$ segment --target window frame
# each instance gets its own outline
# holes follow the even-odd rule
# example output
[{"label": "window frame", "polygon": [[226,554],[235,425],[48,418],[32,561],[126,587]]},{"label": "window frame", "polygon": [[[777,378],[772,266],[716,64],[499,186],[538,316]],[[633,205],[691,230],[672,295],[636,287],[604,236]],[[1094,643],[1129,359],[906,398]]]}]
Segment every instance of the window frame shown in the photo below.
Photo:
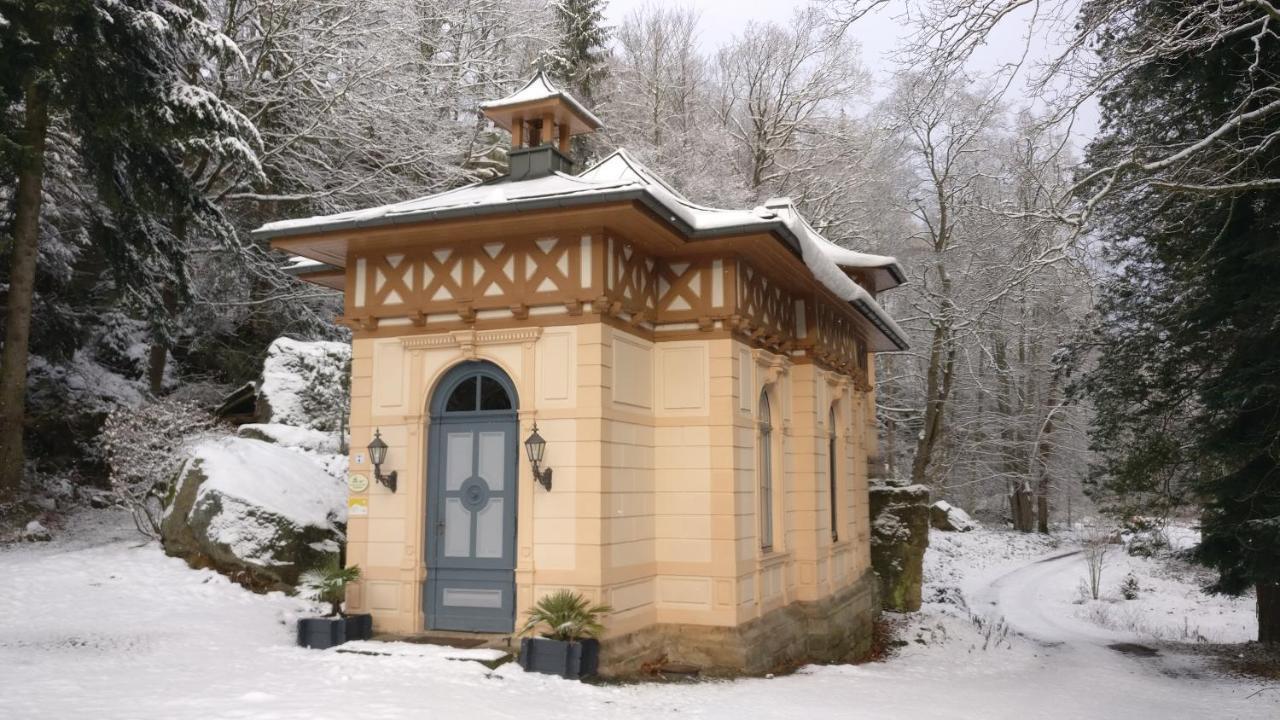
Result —
[{"label": "window frame", "polygon": [[839,523],[838,500],[839,495],[838,478],[838,463],[837,459],[838,441],[837,423],[838,415],[834,403],[829,411],[828,424],[829,422],[828,457],[830,521],[831,525],[831,539],[833,543],[839,542]]},{"label": "window frame", "polygon": [[774,518],[773,455],[772,440],[773,430],[771,402],[769,401],[767,389],[762,389],[759,396],[757,412],[757,438],[758,448],[757,489],[759,500],[759,515],[758,528],[761,553],[769,553],[774,551]]}]

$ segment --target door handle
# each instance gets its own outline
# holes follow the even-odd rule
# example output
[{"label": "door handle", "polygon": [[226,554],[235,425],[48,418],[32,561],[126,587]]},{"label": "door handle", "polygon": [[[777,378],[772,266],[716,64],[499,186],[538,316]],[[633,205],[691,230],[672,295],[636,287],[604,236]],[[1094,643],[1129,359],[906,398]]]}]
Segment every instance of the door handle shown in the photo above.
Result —
[{"label": "door handle", "polygon": [[436,527],[438,535],[443,535],[445,527],[445,522],[442,520],[437,523]]}]

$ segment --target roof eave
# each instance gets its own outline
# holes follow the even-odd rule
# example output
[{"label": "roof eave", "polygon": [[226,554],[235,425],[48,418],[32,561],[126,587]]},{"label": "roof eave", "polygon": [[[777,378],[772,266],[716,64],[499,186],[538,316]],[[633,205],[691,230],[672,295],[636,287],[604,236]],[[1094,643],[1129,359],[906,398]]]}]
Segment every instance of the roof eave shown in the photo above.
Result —
[{"label": "roof eave", "polygon": [[353,230],[359,230],[460,218],[479,217],[516,212],[572,207],[581,205],[614,202],[637,199],[645,193],[639,188],[591,194],[587,196],[573,196],[554,198],[534,198],[509,201],[499,205],[477,205],[453,207],[365,219],[346,220],[314,225],[305,225],[275,229],[259,228],[251,233],[255,238],[268,239],[302,236]]},{"label": "roof eave", "polygon": [[[747,225],[728,225],[716,228],[696,229],[684,221],[644,188],[629,189],[579,196],[517,200],[498,205],[483,205],[452,208],[359,220],[342,221],[321,226],[304,226],[267,230],[260,229],[253,232],[253,237],[270,239],[347,230],[365,229],[440,220],[483,216],[514,212],[573,207],[580,205],[627,201],[638,201],[689,238],[700,239],[766,231],[775,233],[798,255],[802,254],[800,240],[783,220],[765,220]],[[852,306],[878,329],[901,351],[909,348],[906,342],[864,299],[849,302]]]}]

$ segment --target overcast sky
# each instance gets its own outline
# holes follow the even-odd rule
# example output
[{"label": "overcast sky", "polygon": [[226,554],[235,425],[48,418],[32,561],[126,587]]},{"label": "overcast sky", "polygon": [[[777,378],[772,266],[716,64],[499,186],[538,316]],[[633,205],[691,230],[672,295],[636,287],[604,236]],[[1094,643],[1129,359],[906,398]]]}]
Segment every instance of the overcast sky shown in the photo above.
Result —
[{"label": "overcast sky", "polygon": [[[728,42],[751,21],[773,21],[786,25],[796,8],[808,5],[808,0],[663,0],[608,0],[608,22],[614,26],[619,25],[638,8],[650,3],[688,5],[700,11],[700,39],[706,51],[710,52]],[[880,85],[879,94],[894,68],[893,52],[900,47],[910,31],[899,10],[884,9],[861,19],[853,26],[853,34],[862,46],[862,62],[875,76]],[[1017,58],[1023,50],[1026,18],[1025,14],[1010,17],[997,30],[986,46],[974,56],[973,67],[979,70],[993,68]],[[1082,110],[1073,133],[1079,145],[1096,131],[1097,107],[1091,104]],[[1039,48],[1041,56],[1047,55],[1053,42],[1044,38],[1038,38],[1032,48]],[[1009,98],[1012,105],[1025,105],[1035,100],[1017,93]]]}]

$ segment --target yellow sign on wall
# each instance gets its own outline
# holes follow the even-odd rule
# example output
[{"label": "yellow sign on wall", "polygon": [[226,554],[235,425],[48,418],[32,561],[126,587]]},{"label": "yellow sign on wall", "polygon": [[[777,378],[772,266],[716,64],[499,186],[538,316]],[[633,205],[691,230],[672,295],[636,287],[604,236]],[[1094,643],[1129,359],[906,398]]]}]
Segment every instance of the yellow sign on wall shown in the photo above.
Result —
[{"label": "yellow sign on wall", "polygon": [[368,499],[365,497],[353,497],[348,499],[348,517],[364,516],[368,516]]}]

